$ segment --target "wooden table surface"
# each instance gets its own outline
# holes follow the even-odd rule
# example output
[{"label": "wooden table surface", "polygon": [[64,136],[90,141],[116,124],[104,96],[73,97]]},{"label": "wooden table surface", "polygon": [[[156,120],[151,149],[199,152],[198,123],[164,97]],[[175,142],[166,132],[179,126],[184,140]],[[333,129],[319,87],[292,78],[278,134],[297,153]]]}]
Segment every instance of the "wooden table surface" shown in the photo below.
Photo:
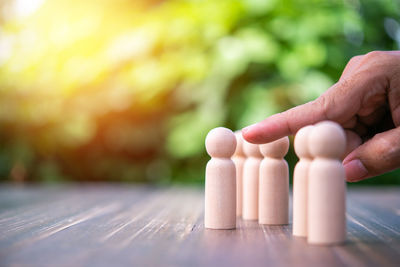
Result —
[{"label": "wooden table surface", "polygon": [[291,226],[260,226],[255,222],[238,221],[238,228],[234,230],[205,230],[203,223],[203,190],[199,188],[156,188],[115,185],[91,185],[48,187],[17,187],[6,185],[0,185],[0,266],[206,266],[391,266],[400,266],[400,188],[352,188],[348,189],[347,210],[348,241],[345,245],[329,247],[309,246],[304,239],[291,237]]}]

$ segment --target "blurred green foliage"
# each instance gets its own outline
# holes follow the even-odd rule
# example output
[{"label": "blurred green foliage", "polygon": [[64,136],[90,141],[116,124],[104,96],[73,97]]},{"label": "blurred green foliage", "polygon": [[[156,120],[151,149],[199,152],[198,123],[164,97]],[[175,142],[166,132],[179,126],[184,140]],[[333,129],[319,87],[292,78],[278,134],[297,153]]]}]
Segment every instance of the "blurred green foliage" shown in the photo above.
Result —
[{"label": "blurred green foliage", "polygon": [[[338,79],[347,61],[353,56],[376,50],[400,49],[400,3],[395,0],[245,0],[193,1],[173,0],[166,1],[156,0],[10,0],[1,2],[0,33],[0,176],[3,180],[55,182],[73,180],[96,181],[132,181],[157,183],[186,182],[202,183],[204,179],[204,168],[208,159],[204,147],[204,138],[211,128],[225,126],[235,130],[296,105],[315,99]],[[399,172],[362,183],[400,183]],[[287,157],[292,168],[296,159],[292,149]]]}]

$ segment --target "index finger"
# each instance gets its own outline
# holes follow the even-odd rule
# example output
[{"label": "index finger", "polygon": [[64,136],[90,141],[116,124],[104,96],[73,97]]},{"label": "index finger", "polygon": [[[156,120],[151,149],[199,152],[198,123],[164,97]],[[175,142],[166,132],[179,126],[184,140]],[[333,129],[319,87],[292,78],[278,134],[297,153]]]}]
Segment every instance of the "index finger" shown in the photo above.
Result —
[{"label": "index finger", "polygon": [[322,94],[318,99],[299,106],[295,107],[284,112],[273,115],[258,123],[242,129],[242,136],[248,141],[252,143],[261,144],[271,142],[282,137],[295,134],[299,129],[307,125],[313,124],[319,121],[328,119],[325,112],[324,101],[325,98]]},{"label": "index finger", "polygon": [[241,131],[243,136],[248,142],[259,144],[268,143],[288,135],[294,135],[300,128],[325,120],[331,120],[341,124],[347,121],[355,115],[361,106],[361,97],[362,93],[368,83],[368,79],[345,79],[335,84],[319,97],[315,100],[288,110],[284,112],[273,115],[258,123],[245,128]]}]

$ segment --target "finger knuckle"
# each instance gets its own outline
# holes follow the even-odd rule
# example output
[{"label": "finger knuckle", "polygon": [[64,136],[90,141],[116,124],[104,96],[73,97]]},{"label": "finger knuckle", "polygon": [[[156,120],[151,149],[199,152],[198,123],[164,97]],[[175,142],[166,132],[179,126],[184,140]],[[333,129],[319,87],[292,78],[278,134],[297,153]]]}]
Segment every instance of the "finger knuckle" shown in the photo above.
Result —
[{"label": "finger knuckle", "polygon": [[400,142],[396,142],[393,138],[393,136],[389,136],[385,132],[377,134],[367,142],[365,148],[361,150],[360,155],[360,159],[364,164],[369,173],[374,176],[394,169],[400,166]]},{"label": "finger knuckle", "polygon": [[383,51],[372,51],[368,53],[367,53],[365,57],[367,59],[379,59],[384,57],[385,56],[385,52]]},{"label": "finger knuckle", "polygon": [[350,61],[348,62],[353,63],[357,62],[362,59],[363,55],[356,55],[358,56],[353,56],[350,60]]},{"label": "finger knuckle", "polygon": [[329,120],[331,118],[328,116],[329,106],[329,100],[325,95],[321,95],[321,96],[317,98],[317,99],[313,101],[313,105],[316,107],[315,110],[321,112],[324,117]]},{"label": "finger knuckle", "polygon": [[396,146],[389,140],[387,138],[383,132],[374,136],[370,141],[374,144],[370,152],[371,162],[370,167],[373,171],[378,172],[382,169],[386,170],[390,169],[393,162],[393,158],[392,157],[396,155],[398,150],[397,146]]},{"label": "finger knuckle", "polygon": [[372,51],[368,53],[361,59],[361,62],[366,64],[370,64],[371,66],[380,65],[383,63],[387,63],[391,61],[393,57],[387,52],[385,51]]},{"label": "finger knuckle", "polygon": [[[296,108],[292,108],[288,110],[283,114],[286,116],[286,120],[287,122],[291,120],[289,119],[296,118],[296,116],[298,116]],[[297,132],[297,127],[292,127],[294,126],[290,123],[287,123],[287,128],[288,128],[290,132]]]},{"label": "finger knuckle", "polygon": [[393,58],[388,52],[384,51],[371,51],[365,55],[360,59],[359,66],[360,66],[355,75],[357,74],[357,77],[373,81],[387,76],[388,69],[391,65]]},{"label": "finger knuckle", "polygon": [[391,148],[392,146],[392,145],[385,137],[383,133],[378,133],[380,134],[376,134],[373,139],[376,139],[374,140],[375,142],[374,151],[376,154],[378,156],[382,158],[386,156]]}]

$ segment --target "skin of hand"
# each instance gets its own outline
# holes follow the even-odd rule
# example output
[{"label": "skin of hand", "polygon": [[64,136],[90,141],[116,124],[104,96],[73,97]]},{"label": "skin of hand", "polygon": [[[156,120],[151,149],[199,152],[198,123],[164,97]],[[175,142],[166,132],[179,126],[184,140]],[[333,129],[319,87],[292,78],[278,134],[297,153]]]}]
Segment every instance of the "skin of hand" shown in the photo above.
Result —
[{"label": "skin of hand", "polygon": [[347,137],[347,143],[346,156],[343,161],[347,181],[355,182],[393,170],[400,167],[400,51],[374,51],[364,55],[353,57],[346,66],[338,82],[315,100],[269,117],[261,122],[242,129],[243,137],[249,142],[259,144],[270,142],[287,135],[293,135],[302,127],[325,120],[330,120],[339,123],[345,130]]}]

